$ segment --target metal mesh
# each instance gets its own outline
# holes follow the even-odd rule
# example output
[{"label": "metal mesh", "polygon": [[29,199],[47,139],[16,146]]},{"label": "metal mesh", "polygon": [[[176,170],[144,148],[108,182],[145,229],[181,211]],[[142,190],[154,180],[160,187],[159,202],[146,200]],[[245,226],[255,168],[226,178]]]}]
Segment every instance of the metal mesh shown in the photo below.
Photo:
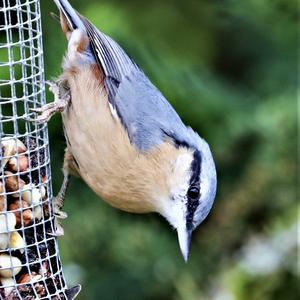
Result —
[{"label": "metal mesh", "polygon": [[65,292],[66,286],[62,271],[56,239],[53,235],[55,231],[55,221],[51,204],[52,194],[49,149],[47,126],[27,121],[26,117],[31,116],[31,108],[39,107],[45,103],[45,95],[41,23],[39,0],[0,0],[0,140],[1,144],[0,157],[0,299],[67,299]]}]

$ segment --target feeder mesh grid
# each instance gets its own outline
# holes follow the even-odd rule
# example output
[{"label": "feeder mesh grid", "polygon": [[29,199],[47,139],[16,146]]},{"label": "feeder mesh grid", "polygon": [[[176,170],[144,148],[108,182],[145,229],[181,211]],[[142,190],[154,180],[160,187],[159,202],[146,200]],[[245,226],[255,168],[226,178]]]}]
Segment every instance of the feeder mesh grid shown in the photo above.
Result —
[{"label": "feeder mesh grid", "polygon": [[66,292],[66,286],[62,270],[56,238],[52,235],[55,231],[55,219],[53,214],[49,148],[47,125],[28,121],[27,117],[35,117],[31,109],[39,107],[45,104],[45,90],[41,22],[40,4],[38,0],[0,0],[0,140],[1,144],[0,157],[0,299],[67,299]]}]

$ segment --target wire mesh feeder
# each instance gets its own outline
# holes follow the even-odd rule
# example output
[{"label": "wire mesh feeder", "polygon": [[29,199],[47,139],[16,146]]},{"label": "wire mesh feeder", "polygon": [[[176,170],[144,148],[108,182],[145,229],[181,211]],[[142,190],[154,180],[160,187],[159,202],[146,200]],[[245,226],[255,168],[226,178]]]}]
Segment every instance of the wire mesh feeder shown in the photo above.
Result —
[{"label": "wire mesh feeder", "polygon": [[0,141],[1,145],[0,156],[0,299],[69,299],[73,298],[66,286],[62,270],[57,243],[55,236],[55,220],[52,209],[52,193],[48,136],[46,124],[38,124],[26,121],[26,117],[30,116],[30,109],[38,107],[45,103],[42,39],[39,0],[0,0]]}]

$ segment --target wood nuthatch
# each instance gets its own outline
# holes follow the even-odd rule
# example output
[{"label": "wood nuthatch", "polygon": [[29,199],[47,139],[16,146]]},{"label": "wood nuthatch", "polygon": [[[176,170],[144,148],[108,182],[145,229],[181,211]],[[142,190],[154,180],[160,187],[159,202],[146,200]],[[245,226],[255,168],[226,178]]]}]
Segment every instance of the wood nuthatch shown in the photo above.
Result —
[{"label": "wood nuthatch", "polygon": [[55,95],[55,101],[38,110],[41,114],[37,118],[38,123],[48,121],[55,112],[60,111],[62,115],[67,145],[64,164],[64,182],[56,201],[57,216],[65,216],[60,210],[70,174],[77,174],[100,196],[112,206],[130,212],[138,213],[157,212],[166,218],[171,225],[177,230],[180,248],[184,259],[187,260],[192,232],[206,217],[211,209],[215,197],[217,181],[214,161],[208,144],[189,127],[185,126],[178,115],[169,103],[135,63],[114,40],[101,32],[86,19],[75,11],[67,0],[54,0],[60,11],[60,23],[68,41],[68,48],[63,65],[63,73],[58,80],[51,88]]}]

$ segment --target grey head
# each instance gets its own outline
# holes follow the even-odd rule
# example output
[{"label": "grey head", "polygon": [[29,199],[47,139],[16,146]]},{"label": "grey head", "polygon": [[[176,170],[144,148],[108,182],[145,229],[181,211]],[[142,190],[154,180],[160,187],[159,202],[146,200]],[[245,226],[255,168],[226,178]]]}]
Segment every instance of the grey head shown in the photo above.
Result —
[{"label": "grey head", "polygon": [[191,128],[187,128],[185,141],[174,139],[179,147],[184,147],[190,151],[180,157],[174,168],[174,174],[170,176],[176,179],[171,181],[169,200],[165,201],[166,206],[163,208],[161,213],[177,231],[178,239],[180,247],[184,260],[188,260],[190,244],[193,231],[203,222],[211,210],[215,198],[217,185],[217,178],[215,164],[208,144],[194,132]]}]

